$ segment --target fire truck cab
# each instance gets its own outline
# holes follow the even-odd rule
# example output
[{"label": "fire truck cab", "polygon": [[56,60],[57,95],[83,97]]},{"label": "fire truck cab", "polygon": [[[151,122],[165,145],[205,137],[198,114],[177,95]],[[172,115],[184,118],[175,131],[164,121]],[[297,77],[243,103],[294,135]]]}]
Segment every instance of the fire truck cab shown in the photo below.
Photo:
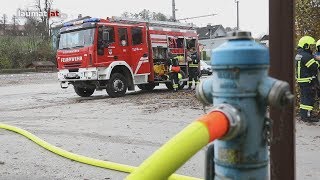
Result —
[{"label": "fire truck cab", "polygon": [[117,97],[124,96],[127,90],[134,90],[136,85],[143,90],[152,90],[160,83],[165,83],[168,89],[172,89],[172,85],[169,79],[169,74],[167,62],[168,56],[168,52],[172,52],[178,58],[181,69],[179,76],[180,79],[179,88],[183,88],[186,83],[188,72],[187,63],[187,52],[189,48],[198,47],[198,40],[196,30],[191,26],[172,22],[148,21],[118,18],[114,17],[106,19],[91,18],[71,23],[65,23],[60,30],[58,41],[59,43],[56,57],[58,68],[58,78],[62,88],[67,88],[69,84],[72,84],[76,93],[80,96],[85,97],[91,96],[95,90],[106,90],[110,97]]}]

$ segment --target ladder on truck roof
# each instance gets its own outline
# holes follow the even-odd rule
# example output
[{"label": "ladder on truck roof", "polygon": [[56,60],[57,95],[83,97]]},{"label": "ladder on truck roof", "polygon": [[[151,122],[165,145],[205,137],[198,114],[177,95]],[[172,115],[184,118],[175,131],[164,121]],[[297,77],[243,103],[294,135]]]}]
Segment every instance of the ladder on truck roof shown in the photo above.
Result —
[{"label": "ladder on truck roof", "polygon": [[176,28],[183,29],[187,29],[194,30],[195,28],[196,27],[192,24],[189,24],[176,22],[160,21],[150,20],[136,19],[123,17],[113,16],[112,17],[111,19],[108,19],[113,22],[125,23],[132,24],[142,23],[146,23],[149,25],[147,26],[159,27]]}]

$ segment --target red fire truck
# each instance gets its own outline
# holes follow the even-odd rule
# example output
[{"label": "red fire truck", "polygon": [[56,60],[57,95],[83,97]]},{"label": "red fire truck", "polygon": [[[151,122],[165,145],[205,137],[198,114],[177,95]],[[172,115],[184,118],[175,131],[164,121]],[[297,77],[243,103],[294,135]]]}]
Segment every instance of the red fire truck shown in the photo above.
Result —
[{"label": "red fire truck", "polygon": [[168,52],[175,54],[178,59],[181,70],[179,76],[180,81],[179,88],[183,88],[187,80],[187,49],[194,47],[198,47],[198,38],[195,30],[192,26],[180,23],[155,21],[146,21],[114,17],[106,19],[91,18],[71,23],[65,23],[61,29],[58,38],[58,47],[56,59],[58,66],[58,77],[62,88],[67,88],[69,84],[72,84],[76,93],[80,96],[85,97],[91,96],[95,90],[106,90],[110,97],[117,97],[124,96],[127,90],[134,90],[136,84],[141,90],[152,90],[160,83],[165,83],[168,89],[172,89],[172,85],[169,79],[168,67],[166,63],[168,56]]}]

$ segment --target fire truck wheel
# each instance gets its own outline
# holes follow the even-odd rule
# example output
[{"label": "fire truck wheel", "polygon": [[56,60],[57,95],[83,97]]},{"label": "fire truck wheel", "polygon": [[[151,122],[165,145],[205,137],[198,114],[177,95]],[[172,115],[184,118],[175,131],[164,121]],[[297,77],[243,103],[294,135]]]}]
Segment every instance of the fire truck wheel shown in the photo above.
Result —
[{"label": "fire truck wheel", "polygon": [[147,84],[141,84],[137,85],[139,89],[147,91],[151,91],[155,88],[155,84],[151,83]]},{"label": "fire truck wheel", "polygon": [[126,79],[122,74],[118,73],[115,73],[111,75],[111,77],[108,82],[106,90],[109,96],[113,98],[115,97],[119,97],[124,96],[127,90],[128,86],[127,80]]},{"label": "fire truck wheel", "polygon": [[82,87],[74,86],[74,91],[75,89],[76,94],[82,97],[88,97],[92,95],[94,93],[95,89],[93,89]]},{"label": "fire truck wheel", "polygon": [[171,82],[169,82],[165,83],[165,84],[167,88],[167,89],[172,90],[173,90],[173,87]]}]

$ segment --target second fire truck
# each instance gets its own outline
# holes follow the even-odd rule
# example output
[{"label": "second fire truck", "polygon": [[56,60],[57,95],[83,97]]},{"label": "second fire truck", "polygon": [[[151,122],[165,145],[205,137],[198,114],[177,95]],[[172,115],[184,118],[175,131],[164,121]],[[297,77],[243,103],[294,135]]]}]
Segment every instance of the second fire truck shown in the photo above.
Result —
[{"label": "second fire truck", "polygon": [[183,88],[186,83],[188,73],[187,69],[187,50],[198,46],[198,39],[196,31],[192,26],[184,24],[171,22],[151,21],[146,22],[141,20],[127,19],[114,17],[105,19],[93,18],[85,19],[80,21],[65,23],[60,30],[58,47],[56,60],[58,65],[58,78],[61,83],[61,88],[67,88],[69,84],[72,84],[76,93],[80,96],[85,97],[91,96],[95,90],[106,90],[110,97],[117,97],[124,96],[127,90],[134,90],[136,84],[141,90],[152,90],[160,83],[165,83],[168,89],[172,89],[172,85],[169,79],[169,74],[168,67],[166,63],[169,52],[175,54],[178,59],[181,70],[179,74],[180,81],[179,88]]}]

